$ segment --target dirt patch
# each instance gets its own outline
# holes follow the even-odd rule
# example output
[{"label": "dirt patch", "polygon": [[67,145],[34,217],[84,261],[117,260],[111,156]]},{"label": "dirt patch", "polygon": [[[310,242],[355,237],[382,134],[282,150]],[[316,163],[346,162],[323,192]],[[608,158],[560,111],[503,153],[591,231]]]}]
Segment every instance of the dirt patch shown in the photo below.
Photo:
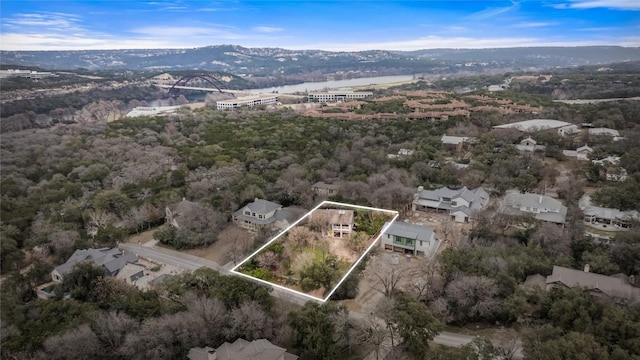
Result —
[{"label": "dirt patch", "polygon": [[[236,257],[236,262],[240,262],[251,251],[253,242],[250,234],[244,230],[234,225],[230,225],[221,232],[218,236],[218,240],[213,244],[208,247],[200,249],[194,249],[186,250],[185,253],[211,260],[222,266],[233,260],[232,253],[235,245]],[[249,245],[244,248],[243,244]]]},{"label": "dirt patch", "polygon": [[125,241],[128,243],[137,244],[141,245],[149,241],[153,240],[153,236],[154,232],[158,229],[153,228],[155,229],[148,230],[134,235],[129,236],[127,240]]},{"label": "dirt patch", "polygon": [[357,260],[358,256],[355,252],[348,248],[345,242],[348,240],[339,238],[333,238],[327,237],[326,239],[329,244],[329,253],[335,255],[339,258],[348,261],[349,263],[353,263]]}]

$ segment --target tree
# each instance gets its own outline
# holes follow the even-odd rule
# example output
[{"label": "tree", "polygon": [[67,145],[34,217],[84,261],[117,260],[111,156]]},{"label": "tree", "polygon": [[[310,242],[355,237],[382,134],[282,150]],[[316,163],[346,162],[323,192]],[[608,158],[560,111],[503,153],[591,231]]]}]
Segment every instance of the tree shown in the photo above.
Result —
[{"label": "tree", "polygon": [[0,242],[0,267],[3,272],[6,271],[13,270],[24,258],[24,254],[21,249],[18,248],[18,243],[16,239],[20,233],[19,229],[11,225],[5,225],[4,223],[0,225],[0,237],[3,239]]},{"label": "tree", "polygon": [[402,295],[395,298],[394,315],[394,320],[397,332],[403,340],[403,347],[416,358],[420,359],[424,359],[428,349],[429,343],[439,332],[440,325],[438,320],[433,316],[427,306],[423,303],[407,295]]},{"label": "tree", "polygon": [[99,339],[87,323],[75,328],[71,329],[61,334],[47,338],[43,345],[44,358],[51,359],[80,359],[101,358],[105,351]]},{"label": "tree", "polygon": [[173,245],[177,248],[191,248],[201,246],[207,246],[213,243],[216,239],[221,227],[224,225],[226,220],[223,214],[207,205],[196,203],[192,203],[184,213],[180,215],[179,226],[176,232]]},{"label": "tree", "polygon": [[547,326],[535,332],[538,337],[534,340],[529,340],[525,342],[524,350],[525,358],[533,360],[583,360],[581,359],[605,360],[609,359],[609,355],[605,347],[603,346],[590,334],[575,332],[570,332],[566,334],[559,334],[556,332],[548,332],[542,335],[542,332],[549,329]]},{"label": "tree", "polygon": [[117,350],[124,344],[127,334],[136,331],[140,324],[135,320],[127,315],[116,311],[101,312],[94,318],[91,324],[91,328],[105,350],[104,355],[113,358]]},{"label": "tree", "polygon": [[367,351],[373,351],[375,355],[376,360],[380,360],[382,355],[387,347],[387,343],[389,340],[389,332],[387,329],[386,324],[377,317],[373,315],[368,315],[361,321],[356,324],[357,332],[357,343],[363,345]]},{"label": "tree", "polygon": [[459,276],[446,286],[445,295],[452,309],[452,313],[456,314],[458,320],[491,320],[496,314],[500,306],[500,302],[498,296],[499,290],[495,280],[484,276]]},{"label": "tree", "polygon": [[[105,272],[104,268],[89,261],[84,261],[76,264],[70,272],[65,275],[62,285],[64,291],[69,291],[72,297],[81,301],[94,302],[97,300],[96,285],[97,280],[105,277]],[[61,292],[58,296],[62,296]]]},{"label": "tree", "polygon": [[366,272],[367,275],[376,279],[376,289],[385,295],[385,296],[390,298],[394,296],[398,290],[400,281],[405,278],[407,270],[396,265],[391,264],[385,261],[382,256],[377,256],[368,264]]},{"label": "tree", "polygon": [[340,350],[334,337],[336,329],[332,321],[332,317],[342,312],[347,312],[345,308],[329,302],[320,305],[314,302],[307,302],[302,308],[289,314],[289,323],[293,331],[293,346],[297,348],[300,352],[301,357],[311,359],[335,359]]},{"label": "tree", "polygon": [[234,308],[230,314],[230,321],[231,327],[228,334],[228,338],[242,338],[249,341],[264,338],[272,338],[274,330],[272,320],[268,314],[263,310],[260,304],[254,301],[249,301],[241,304],[238,308]]},{"label": "tree", "polygon": [[231,245],[226,255],[227,259],[237,265],[238,260],[242,259],[252,247],[253,243],[250,234],[237,226],[233,225],[222,231],[218,236],[218,241],[229,244]]}]

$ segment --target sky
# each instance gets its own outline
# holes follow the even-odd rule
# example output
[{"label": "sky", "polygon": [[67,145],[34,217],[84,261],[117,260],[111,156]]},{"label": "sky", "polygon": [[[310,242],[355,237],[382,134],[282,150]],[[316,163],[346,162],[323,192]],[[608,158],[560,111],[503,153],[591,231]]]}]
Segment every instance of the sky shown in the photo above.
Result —
[{"label": "sky", "polygon": [[490,48],[542,46],[614,45],[640,47],[640,0],[567,0],[489,1],[461,0],[437,1],[424,0],[404,1],[371,0],[367,1],[203,1],[138,1],[116,0],[108,1],[0,0],[0,50],[69,50],[167,48],[192,48],[212,45],[231,44],[249,47],[277,47],[289,49],[317,49],[333,51],[386,50],[412,50],[442,48]]}]

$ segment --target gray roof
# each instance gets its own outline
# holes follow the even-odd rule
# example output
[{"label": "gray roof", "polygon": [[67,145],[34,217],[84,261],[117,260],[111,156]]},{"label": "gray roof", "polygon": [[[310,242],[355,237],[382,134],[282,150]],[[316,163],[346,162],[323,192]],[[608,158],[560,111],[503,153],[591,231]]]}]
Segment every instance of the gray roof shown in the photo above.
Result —
[{"label": "gray roof", "polygon": [[[400,222],[394,222],[386,229],[385,234],[393,235],[409,239],[428,241],[432,238],[435,228],[418,225]],[[385,226],[389,223],[387,222]]]},{"label": "gray roof", "polygon": [[61,275],[64,275],[72,270],[73,267],[78,263],[84,261],[90,261],[99,266],[103,266],[107,270],[109,274],[114,275],[118,273],[127,263],[134,263],[138,261],[137,256],[133,253],[124,254],[117,248],[102,248],[100,249],[96,249],[76,250],[69,259],[65,263],[58,266],[54,269]]},{"label": "gray roof", "polygon": [[279,204],[266,200],[256,198],[254,202],[247,204],[246,207],[251,211],[261,214],[265,214],[270,212],[281,208],[282,206]]},{"label": "gray roof", "polygon": [[501,213],[509,215],[519,215],[528,212],[526,211],[521,211],[520,208],[526,208],[537,209],[542,212],[539,213],[530,212],[534,214],[536,219],[556,223],[564,223],[566,218],[567,208],[559,201],[550,197],[542,195],[526,193],[525,194],[517,193],[508,193],[504,198],[501,205],[498,210]]},{"label": "gray roof", "polygon": [[[480,209],[489,200],[489,194],[481,187],[471,190],[464,187],[457,190],[450,189],[447,187],[442,187],[435,190],[423,190],[418,193],[418,199],[414,200],[414,203],[421,205],[428,205],[423,200],[437,201],[440,202],[437,206],[438,209],[457,211],[459,210],[469,214],[473,211]],[[452,204],[447,202],[441,202],[442,198],[454,199],[459,197],[470,203],[469,207],[463,206],[452,206]]]},{"label": "gray roof", "polygon": [[[266,203],[273,204],[279,207],[274,209],[275,211],[273,216],[264,219],[260,219],[257,217],[243,214],[244,207],[234,212],[233,216],[237,219],[250,222],[254,224],[261,225],[266,225],[271,224],[277,221],[284,221],[291,222],[295,220],[295,216],[290,210],[286,208],[282,209],[280,205],[275,203],[270,202],[265,200],[259,200]],[[266,214],[272,210],[265,211],[265,209],[270,209],[269,204],[262,204],[266,206],[261,207],[262,211],[253,208],[248,205],[246,207],[251,211],[255,212],[259,214]]]},{"label": "gray roof", "polygon": [[632,211],[621,211],[617,209],[600,207],[596,206],[587,206],[583,211],[584,215],[590,216],[594,216],[600,218],[614,220],[614,219],[621,220],[640,219],[640,216],[638,212],[634,210]]},{"label": "gray roof", "polygon": [[340,184],[338,183],[333,183],[331,184],[320,181],[312,185],[312,188],[315,189],[326,189],[339,190],[340,188]]},{"label": "gray roof", "polygon": [[632,304],[640,301],[640,288],[636,288],[626,283],[620,278],[572,269],[554,265],[552,274],[546,278],[546,284],[561,284],[568,287],[585,287],[591,290],[596,290],[612,298],[623,299]]},{"label": "gray roof", "polygon": [[[215,350],[209,347],[203,348],[194,348],[189,351],[188,359],[195,360],[206,360],[210,359],[223,360],[277,360],[284,355],[285,360],[295,360],[299,357],[286,352],[286,349],[277,346],[265,339],[254,340],[250,342],[240,338],[232,343],[225,342]],[[215,354],[212,358],[208,356]]]}]

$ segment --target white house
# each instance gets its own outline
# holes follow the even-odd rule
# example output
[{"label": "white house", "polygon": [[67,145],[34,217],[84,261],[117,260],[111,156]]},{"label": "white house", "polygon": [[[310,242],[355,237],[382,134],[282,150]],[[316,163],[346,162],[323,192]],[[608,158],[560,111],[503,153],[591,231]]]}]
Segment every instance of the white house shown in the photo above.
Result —
[{"label": "white house", "polygon": [[233,215],[233,221],[240,226],[244,228],[254,235],[258,233],[259,229],[262,227],[274,230],[278,229],[282,230],[288,227],[292,221],[292,215],[290,211],[282,208],[280,204],[261,199],[255,198],[254,202],[249,203],[237,211]]},{"label": "white house", "polygon": [[593,153],[593,149],[590,147],[586,145],[583,146],[578,148],[575,151],[571,150],[563,150],[563,155],[567,157],[573,157],[577,159],[578,160],[588,160],[588,156],[592,153]]},{"label": "white house", "polygon": [[567,207],[563,206],[561,202],[548,196],[528,193],[523,194],[519,193],[510,193],[506,194],[500,206],[497,211],[502,214],[516,216],[531,213],[538,220],[559,224],[564,224],[567,212]]},{"label": "white house", "polygon": [[422,187],[419,187],[412,204],[412,211],[431,211],[448,213],[456,222],[467,222],[471,220],[474,212],[479,210],[487,204],[490,195],[481,187],[471,190],[464,187],[460,189],[451,189],[444,187],[433,190],[426,190]]},{"label": "white house", "polygon": [[581,131],[578,126],[579,125],[572,124],[560,128],[558,129],[558,133],[559,135],[564,137],[573,136],[577,135],[581,133]]},{"label": "white house", "polygon": [[516,148],[520,151],[529,151],[527,152],[544,151],[547,147],[543,145],[538,145],[536,140],[529,136],[521,141],[519,144],[516,144]]},{"label": "white house", "polygon": [[611,137],[613,141],[617,141],[623,139],[620,135],[618,131],[614,129],[599,127],[601,128],[592,128],[588,129],[588,131],[589,135],[594,136],[602,136]]},{"label": "white house", "polygon": [[[389,226],[381,238],[381,248],[396,252],[409,253],[415,255],[419,255],[432,256],[438,248],[440,241],[435,238],[435,228],[429,227],[396,221]],[[388,223],[384,224],[386,228]]]}]

